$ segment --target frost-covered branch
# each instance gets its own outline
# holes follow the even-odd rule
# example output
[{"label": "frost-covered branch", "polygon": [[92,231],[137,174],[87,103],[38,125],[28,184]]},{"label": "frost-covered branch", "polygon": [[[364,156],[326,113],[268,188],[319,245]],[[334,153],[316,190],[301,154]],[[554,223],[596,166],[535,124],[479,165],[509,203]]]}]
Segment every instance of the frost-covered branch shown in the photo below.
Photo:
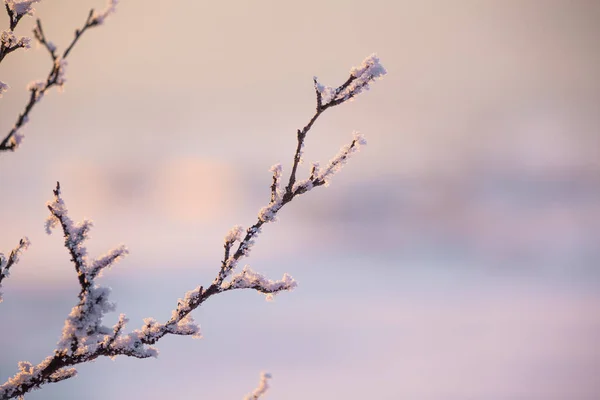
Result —
[{"label": "frost-covered branch", "polygon": [[275,293],[286,290],[292,290],[297,286],[297,282],[289,275],[287,273],[283,275],[282,279],[274,281],[267,278],[261,274],[254,271],[247,265],[242,270],[242,271],[232,276],[231,280],[228,282],[223,282],[221,285],[221,291],[227,291],[237,289],[253,289],[261,293],[266,294],[268,300],[272,300]]},{"label": "frost-covered branch", "polygon": [[267,392],[269,388],[268,381],[268,380],[272,378],[271,374],[270,373],[262,372],[258,387],[250,394],[245,397],[244,400],[257,400]]},{"label": "frost-covered branch", "polygon": [[[71,366],[90,361],[102,355],[133,354],[133,350],[116,347],[116,343],[126,322],[126,318],[122,315],[116,325],[111,328],[102,324],[104,313],[115,310],[115,305],[108,300],[110,292],[109,288],[96,285],[95,280],[103,270],[107,269],[127,254],[127,248],[121,246],[94,260],[89,259],[85,243],[88,238],[92,223],[88,220],[76,223],[71,220],[61,194],[60,183],[56,185],[53,201],[47,203],[50,214],[45,224],[48,234],[52,229],[60,227],[64,237],[64,244],[70,255],[76,271],[80,288],[78,304],[74,307],[65,322],[62,335],[53,354],[35,366],[28,362],[20,362],[19,372],[0,387],[0,399],[8,399],[18,397],[44,384],[58,382],[76,375],[76,371]],[[22,245],[11,254],[11,258],[15,258],[19,251],[24,246],[22,240]]]},{"label": "frost-covered branch", "polygon": [[349,78],[340,86],[336,88],[325,86],[319,83],[317,76],[313,77],[313,81],[316,95],[316,112],[305,127],[297,130],[297,148],[293,159],[292,170],[287,184],[285,196],[288,197],[293,196],[292,190],[296,181],[296,174],[298,166],[302,161],[302,157],[304,145],[304,141],[308,132],[321,114],[327,109],[341,104],[352,99],[363,91],[369,89],[369,84],[377,79],[381,79],[387,72],[380,62],[378,58],[374,53],[364,60],[360,67],[352,67]]},{"label": "frost-covered branch", "polygon": [[[319,171],[319,163],[313,163],[309,178],[298,182],[296,176],[298,166],[301,162],[305,139],[307,134],[320,115],[326,110],[352,99],[364,90],[368,90],[370,83],[377,79],[381,79],[386,72],[385,68],[381,65],[377,56],[373,54],[365,59],[360,67],[351,68],[350,76],[342,85],[335,89],[329,88],[319,84],[316,77],[314,79],[317,102],[316,112],[304,128],[297,131],[297,146],[293,159],[292,168],[284,191],[281,187],[281,181],[283,173],[281,165],[277,164],[272,167],[273,177],[271,188],[271,202],[259,211],[257,222],[246,230],[246,235],[240,241],[237,249],[232,255],[230,251],[232,244],[226,242],[226,255],[222,262],[221,270],[213,284],[229,290],[234,282],[223,282],[235,268],[241,258],[247,256],[264,224],[276,220],[277,212],[297,196],[307,192],[316,186],[327,185],[333,175],[340,170],[348,158],[366,144],[364,137],[359,133],[355,133],[353,141],[348,145],[343,147],[323,171]],[[271,295],[278,291],[270,291],[270,287],[265,287],[260,289],[256,286],[246,286]],[[283,285],[281,290],[288,290],[294,286]]]},{"label": "frost-covered branch", "polygon": [[[19,262],[19,256],[29,247],[30,243],[28,237],[23,237],[20,241],[18,246],[12,250],[8,258],[5,257],[3,253],[0,253],[0,290],[2,286],[2,281],[9,276],[10,272],[10,268],[14,265]],[[2,302],[2,294],[0,291],[0,302]]]},{"label": "frost-covered branch", "polygon": [[33,15],[35,11],[33,7],[33,3],[38,3],[42,0],[4,0],[6,9],[9,19],[10,30],[13,31],[17,26],[20,20],[26,15]]},{"label": "frost-covered branch", "polygon": [[[278,211],[296,197],[318,186],[327,185],[331,178],[360,147],[367,142],[357,132],[348,146],[344,146],[322,171],[316,163],[312,166],[309,178],[296,182],[296,171],[300,158],[300,150],[296,150],[287,188],[282,188],[282,167],[278,163],[270,169],[273,175],[270,191],[270,203],[259,211],[256,223],[245,230],[239,225],[234,226],[224,237],[224,255],[217,275],[208,287],[198,286],[179,299],[167,322],[159,322],[153,318],[146,318],[141,328],[128,333],[123,332],[128,320],[122,313],[114,327],[105,327],[102,322],[104,314],[115,309],[115,305],[108,300],[110,292],[109,288],[98,286],[95,282],[102,272],[128,253],[123,245],[90,262],[85,245],[92,223],[86,219],[76,224],[70,219],[57,182],[53,200],[46,204],[51,214],[46,222],[47,232],[60,227],[65,238],[64,243],[71,257],[80,286],[79,301],[66,319],[62,335],[53,354],[35,366],[27,362],[21,362],[17,374],[0,386],[0,400],[18,397],[45,384],[57,382],[75,376],[76,372],[72,366],[91,361],[101,356],[114,357],[121,355],[139,358],[157,357],[159,351],[152,346],[167,334],[201,337],[200,329],[190,314],[213,295],[238,289],[251,289],[266,295],[269,300],[277,293],[294,289],[297,285],[294,279],[286,273],[280,280],[271,280],[246,266],[239,272],[235,273],[235,269],[241,259],[248,256],[264,224],[275,221]],[[317,87],[317,113],[300,132],[297,149],[302,149],[306,134],[321,113],[328,108],[338,105],[352,98],[366,88],[371,81],[382,76],[385,72],[374,55],[363,61],[363,66],[352,70],[350,78],[331,95],[323,96],[323,92]],[[269,375],[264,374],[259,386],[248,399],[257,399],[266,392]],[[39,36],[43,39],[43,32],[40,27]]]},{"label": "frost-covered branch", "polygon": [[[66,80],[65,71],[67,64],[66,60],[70,52],[86,30],[102,24],[107,17],[115,11],[118,0],[109,0],[107,7],[102,12],[90,11],[82,28],[75,30],[74,37],[71,42],[61,54],[57,52],[56,46],[50,41],[45,36],[40,19],[37,20],[33,33],[38,42],[49,52],[52,60],[52,67],[45,80],[39,80],[30,82],[26,89],[30,92],[28,101],[13,127],[0,143],[0,151],[15,151],[23,139],[22,129],[28,121],[31,110],[43,97],[47,90],[55,86],[62,88]],[[5,0],[6,6],[11,22],[11,29],[2,33],[2,39],[0,51],[0,62],[4,56],[20,47],[30,48],[30,39],[24,37],[17,39],[12,31],[22,16],[28,14],[33,14],[32,4],[41,0]],[[0,81],[0,95],[8,89],[8,85]]]}]

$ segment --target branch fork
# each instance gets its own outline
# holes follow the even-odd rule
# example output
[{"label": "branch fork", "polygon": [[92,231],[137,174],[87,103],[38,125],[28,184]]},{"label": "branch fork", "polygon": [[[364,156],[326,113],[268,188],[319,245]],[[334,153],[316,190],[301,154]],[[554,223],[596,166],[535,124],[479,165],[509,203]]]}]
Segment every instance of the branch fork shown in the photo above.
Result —
[{"label": "branch fork", "polygon": [[[352,141],[330,160],[326,167],[320,168],[317,162],[313,164],[308,178],[297,182],[296,174],[306,136],[316,120],[325,110],[349,100],[368,87],[369,83],[383,75],[385,71],[374,55],[364,61],[362,66],[352,69],[350,78],[336,90],[322,89],[314,78],[317,97],[317,111],[306,126],[297,132],[297,147],[287,185],[283,189],[283,167],[278,163],[271,168],[272,179],[269,204],[260,210],[256,222],[246,229],[236,224],[225,236],[223,248],[224,252],[217,275],[208,287],[198,286],[179,299],[168,320],[162,324],[153,318],[145,318],[141,328],[128,333],[123,333],[128,320],[123,313],[113,327],[103,326],[104,313],[115,310],[115,305],[109,301],[110,288],[99,286],[96,282],[102,273],[128,254],[125,246],[119,246],[94,260],[90,260],[85,244],[93,225],[91,221],[85,220],[76,223],[69,217],[59,182],[53,192],[53,200],[46,204],[50,214],[46,222],[46,231],[51,234],[52,229],[60,229],[64,237],[64,245],[68,251],[75,270],[80,288],[77,304],[66,319],[61,337],[53,354],[37,365],[26,362],[19,363],[19,371],[5,383],[0,386],[0,400],[15,398],[48,383],[53,383],[73,377],[77,372],[73,366],[104,356],[113,358],[122,355],[138,358],[156,357],[159,351],[152,346],[167,334],[175,335],[201,337],[200,328],[190,314],[213,295],[238,289],[252,289],[267,296],[268,301],[278,293],[295,289],[297,283],[288,273],[278,280],[271,280],[247,266],[237,273],[236,268],[241,259],[248,257],[257,237],[265,224],[275,221],[279,211],[296,197],[305,193],[318,186],[327,186],[331,178],[366,142],[361,134],[355,133]],[[8,260],[0,262],[0,282],[5,271],[18,260],[18,255],[29,243],[22,241],[19,247],[12,252]],[[247,399],[257,399],[266,392],[269,375],[264,374],[258,387]],[[36,36],[46,47],[53,54],[40,25]],[[87,23],[99,20],[89,17]],[[52,56],[57,61],[62,58]]]}]

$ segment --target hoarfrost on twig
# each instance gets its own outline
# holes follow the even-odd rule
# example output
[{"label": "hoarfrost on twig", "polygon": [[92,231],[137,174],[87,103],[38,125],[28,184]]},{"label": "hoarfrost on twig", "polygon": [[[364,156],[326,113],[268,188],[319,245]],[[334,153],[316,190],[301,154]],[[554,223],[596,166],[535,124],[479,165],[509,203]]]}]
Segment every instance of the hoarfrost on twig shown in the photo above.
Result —
[{"label": "hoarfrost on twig", "polygon": [[[272,280],[246,266],[239,272],[234,272],[240,260],[248,256],[265,224],[275,221],[280,210],[294,199],[316,187],[328,185],[332,177],[366,142],[362,135],[355,132],[352,142],[343,147],[324,168],[313,162],[308,179],[296,180],[297,167],[300,162],[306,136],[318,118],[326,109],[343,103],[365,90],[372,81],[381,77],[386,72],[375,55],[367,58],[360,67],[353,68],[347,81],[333,91],[320,86],[315,78],[317,110],[306,126],[297,131],[297,144],[286,186],[283,186],[283,167],[278,163],[271,168],[270,202],[260,210],[256,222],[246,229],[237,224],[224,236],[224,254],[217,276],[207,288],[199,286],[187,292],[180,298],[167,321],[161,323],[153,318],[145,318],[141,327],[125,334],[124,329],[129,321],[123,313],[113,327],[103,326],[103,317],[107,312],[116,310],[115,304],[109,301],[110,289],[97,284],[96,279],[128,253],[124,246],[118,246],[100,257],[90,261],[85,243],[93,224],[88,219],[76,223],[70,218],[58,182],[53,192],[54,198],[46,204],[50,214],[46,222],[46,230],[61,229],[64,237],[64,245],[70,254],[80,286],[78,301],[65,321],[62,335],[53,354],[36,365],[26,362],[19,362],[19,371],[0,386],[0,400],[19,397],[40,386],[70,378],[76,375],[75,365],[92,361],[101,356],[114,358],[119,355],[141,358],[156,357],[159,351],[152,346],[167,334],[201,337],[200,329],[190,313],[214,295],[237,289],[252,289],[272,299],[275,294],[294,289],[298,284],[288,273],[278,280]],[[40,24],[37,34],[52,55],[55,65],[51,77],[51,85],[58,85],[63,81],[64,58],[83,31],[77,31],[75,40],[62,57],[58,57],[45,39]],[[17,262],[19,255],[29,244],[25,237],[7,260],[0,256],[0,281],[6,276],[11,265]],[[90,13],[85,27],[97,25],[112,12],[116,1],[111,1],[108,11],[98,14]],[[270,374],[262,374],[259,386],[247,399],[256,400],[267,391]],[[33,99],[44,92],[50,85],[49,81],[29,84]],[[27,112],[19,118],[26,120]],[[16,136],[14,131],[9,136]]]}]

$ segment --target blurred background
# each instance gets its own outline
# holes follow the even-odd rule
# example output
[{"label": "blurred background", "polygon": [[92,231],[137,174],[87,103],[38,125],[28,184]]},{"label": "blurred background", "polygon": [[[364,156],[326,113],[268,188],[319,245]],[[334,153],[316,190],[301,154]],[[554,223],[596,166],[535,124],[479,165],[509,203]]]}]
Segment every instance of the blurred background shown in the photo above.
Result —
[{"label": "blurred background", "polygon": [[[132,253],[100,281],[111,288],[118,308],[106,321],[114,324],[120,311],[129,315],[132,330],[148,315],[164,321],[185,291],[212,281],[220,265],[223,235],[235,224],[250,225],[269,198],[270,166],[279,161],[289,170],[297,129],[305,125],[314,111],[313,75],[332,87],[344,82],[350,68],[376,51],[389,74],[355,101],[327,111],[315,125],[306,142],[305,162],[329,160],[357,129],[365,134],[370,144],[339,173],[329,187],[315,190],[284,208],[277,223],[266,226],[246,264],[274,279],[288,271],[300,286],[268,303],[254,291],[239,291],[212,298],[193,314],[203,330],[203,340],[172,336],[158,342],[159,359],[104,359],[79,367],[80,376],[26,396],[31,399],[176,398],[240,399],[257,385],[261,370],[274,374],[268,399],[342,398],[347,399],[490,400],[594,400],[600,398],[600,115],[600,3],[592,0],[410,1],[172,1],[128,0],[100,27],[86,32],[70,56],[64,93],[53,90],[33,109],[23,145],[14,153],[0,153],[0,249],[7,254],[25,234],[33,243],[3,286],[4,301],[0,306],[0,382],[13,375],[20,359],[36,363],[52,352],[79,289],[60,233],[45,235],[46,204],[58,179],[73,219],[91,218],[96,222],[88,248],[95,257],[124,242]],[[0,78],[12,87],[0,100],[0,133],[5,137],[27,100],[26,83],[46,76],[51,65],[47,52],[37,47],[12,53],[0,64]],[[54,0],[36,5],[46,36],[62,49],[93,7],[104,8],[103,0]],[[35,19],[26,17],[16,31],[29,36]]]}]

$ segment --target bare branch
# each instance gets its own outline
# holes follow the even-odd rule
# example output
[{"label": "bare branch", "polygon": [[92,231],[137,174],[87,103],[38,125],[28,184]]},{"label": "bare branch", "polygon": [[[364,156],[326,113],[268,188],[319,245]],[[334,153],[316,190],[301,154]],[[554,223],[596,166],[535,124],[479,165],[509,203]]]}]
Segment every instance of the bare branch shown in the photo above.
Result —
[{"label": "bare branch", "polygon": [[41,23],[41,19],[36,19],[36,26],[33,31],[34,35],[38,42],[46,48],[51,56],[52,60],[55,61],[58,57],[56,53],[56,46],[51,42],[46,39]]}]

